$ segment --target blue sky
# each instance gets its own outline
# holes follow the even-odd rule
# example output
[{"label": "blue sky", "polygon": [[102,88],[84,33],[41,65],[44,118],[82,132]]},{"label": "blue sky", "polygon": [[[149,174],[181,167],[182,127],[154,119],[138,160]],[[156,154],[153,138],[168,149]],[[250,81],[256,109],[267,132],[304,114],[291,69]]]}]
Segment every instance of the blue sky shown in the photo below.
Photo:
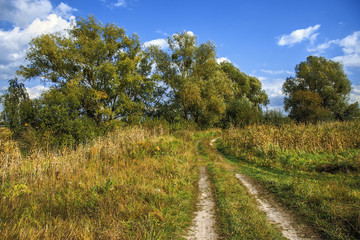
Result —
[{"label": "blue sky", "polygon": [[[137,33],[143,44],[156,43],[166,47],[163,40],[177,32],[190,31],[196,35],[199,43],[213,40],[217,47],[218,59],[231,61],[243,72],[258,77],[270,98],[270,108],[283,108],[283,98],[281,87],[287,76],[294,76],[294,67],[310,55],[323,56],[343,63],[353,88],[350,98],[351,102],[360,100],[360,0],[318,0],[286,1],[280,0],[224,1],[184,0],[180,1],[112,0],[65,1],[45,0],[0,0],[0,70],[0,92],[7,88],[7,80],[13,77],[18,66],[23,63],[26,49],[31,38],[44,33],[50,33],[64,30],[78,16],[86,17],[91,14],[104,23],[111,22],[125,28],[128,34]],[[31,97],[37,97],[46,87],[35,81],[26,83]]]}]

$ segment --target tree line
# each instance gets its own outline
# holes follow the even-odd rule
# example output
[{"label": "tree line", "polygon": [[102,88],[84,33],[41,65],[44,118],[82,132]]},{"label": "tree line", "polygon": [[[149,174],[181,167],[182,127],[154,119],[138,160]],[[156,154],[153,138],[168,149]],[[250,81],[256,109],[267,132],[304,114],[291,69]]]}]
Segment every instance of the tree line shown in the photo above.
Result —
[{"label": "tree line", "polygon": [[[19,68],[14,79],[9,81],[8,91],[1,97],[4,109],[1,115],[4,123],[19,136],[29,135],[51,136],[55,144],[73,144],[98,135],[115,125],[140,123],[155,119],[161,119],[169,123],[180,122],[191,122],[200,127],[224,127],[250,124],[262,120],[283,121],[285,117],[277,111],[266,112],[261,110],[268,104],[269,100],[258,79],[242,72],[230,62],[216,63],[216,46],[211,42],[198,44],[195,36],[185,31],[174,35],[168,38],[168,48],[164,49],[154,45],[144,49],[136,34],[127,35],[124,29],[112,24],[104,25],[91,15],[87,18],[78,18],[76,25],[65,34],[46,34],[32,39],[26,57],[27,65]],[[289,117],[297,121],[317,121],[335,119],[345,120],[359,117],[359,107],[357,103],[349,105],[347,100],[352,86],[340,64],[318,57],[309,57],[306,62],[300,63],[296,68],[296,78],[288,78],[284,84],[283,90],[286,95],[285,102],[285,110],[290,111]],[[50,85],[50,89],[42,94],[39,99],[30,99],[22,81],[38,79]]]}]

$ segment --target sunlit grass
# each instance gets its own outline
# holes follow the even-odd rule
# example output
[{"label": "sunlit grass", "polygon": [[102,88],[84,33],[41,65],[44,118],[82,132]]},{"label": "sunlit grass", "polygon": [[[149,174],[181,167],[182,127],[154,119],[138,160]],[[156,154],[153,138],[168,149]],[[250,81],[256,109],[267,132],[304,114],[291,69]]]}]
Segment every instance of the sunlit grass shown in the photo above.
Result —
[{"label": "sunlit grass", "polygon": [[151,131],[141,128],[133,127],[118,130],[87,145],[78,146],[76,150],[65,149],[55,152],[33,151],[28,157],[21,156],[16,144],[9,141],[5,142],[8,146],[0,150],[0,157],[2,161],[0,168],[0,239],[127,239],[162,239],[181,238],[191,221],[196,191],[197,170],[192,146],[193,134],[189,132],[183,133],[178,137],[174,137],[162,131]]},{"label": "sunlit grass", "polygon": [[357,122],[345,122],[341,123],[328,123],[317,125],[297,125],[293,124],[276,127],[263,125],[251,126],[244,129],[238,129],[224,132],[222,138],[218,143],[218,147],[227,157],[231,161],[237,164],[238,170],[251,176],[266,186],[268,190],[272,192],[284,203],[298,212],[325,237],[331,239],[358,239],[360,235],[360,136],[359,132],[360,126]]}]

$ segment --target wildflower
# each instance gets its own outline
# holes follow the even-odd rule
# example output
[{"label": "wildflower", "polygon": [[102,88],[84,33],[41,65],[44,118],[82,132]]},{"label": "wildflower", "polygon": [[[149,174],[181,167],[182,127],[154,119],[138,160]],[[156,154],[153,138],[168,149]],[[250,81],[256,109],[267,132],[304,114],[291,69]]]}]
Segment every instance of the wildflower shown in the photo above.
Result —
[{"label": "wildflower", "polygon": [[30,124],[26,123],[25,122],[25,126],[28,126]]},{"label": "wildflower", "polygon": [[159,145],[158,147],[157,145],[157,150],[160,151]]}]

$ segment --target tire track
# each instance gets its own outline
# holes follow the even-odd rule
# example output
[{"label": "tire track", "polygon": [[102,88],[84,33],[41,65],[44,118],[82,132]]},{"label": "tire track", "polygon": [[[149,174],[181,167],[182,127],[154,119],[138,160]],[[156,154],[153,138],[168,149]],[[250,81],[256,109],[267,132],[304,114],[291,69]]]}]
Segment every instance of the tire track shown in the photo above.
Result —
[{"label": "tire track", "polygon": [[193,220],[193,224],[188,234],[185,238],[189,240],[214,240],[218,238],[216,231],[215,208],[215,202],[212,193],[211,188],[211,184],[205,166],[201,166],[199,169],[199,192],[200,196],[197,205],[196,205],[198,210],[195,214],[195,218]]},{"label": "tire track", "polygon": [[[255,184],[251,178],[243,174],[235,173],[236,178],[238,178],[242,184],[246,187],[248,191],[256,200],[259,204],[259,208],[264,212],[265,212],[268,219],[271,223],[276,224],[281,228],[282,233],[285,238],[292,240],[298,240],[321,239],[310,227],[303,223],[299,222],[295,216],[291,211],[287,209],[282,207],[269,193],[262,189],[262,187]],[[210,141],[210,146],[213,146],[213,143],[219,138],[217,138]],[[219,153],[219,157],[223,159],[223,158]]]}]

